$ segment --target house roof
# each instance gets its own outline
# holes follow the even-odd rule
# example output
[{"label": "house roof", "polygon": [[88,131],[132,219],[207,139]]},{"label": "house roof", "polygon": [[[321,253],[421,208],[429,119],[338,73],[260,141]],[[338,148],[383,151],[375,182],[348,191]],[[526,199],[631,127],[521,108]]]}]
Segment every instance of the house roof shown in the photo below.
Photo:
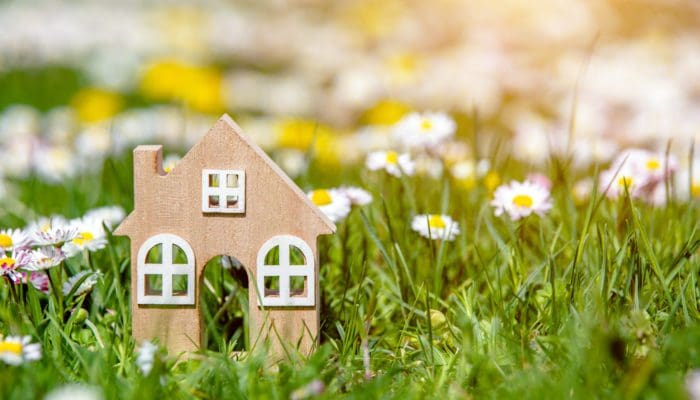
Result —
[{"label": "house roof", "polygon": [[[185,161],[195,149],[198,145],[207,140],[212,135],[221,134],[217,132],[224,132],[228,134],[234,134],[239,138],[241,143],[247,146],[265,163],[296,196],[300,202],[310,210],[312,215],[316,217],[321,226],[328,229],[324,233],[333,233],[336,229],[335,224],[316,206],[311,201],[308,197],[266,153],[246,136],[238,125],[225,113],[218,121],[215,126],[223,129],[212,129],[184,156],[180,163],[174,167],[171,173],[174,173],[178,169],[187,167]],[[132,211],[114,232],[115,235],[128,236],[135,230],[135,226],[137,219],[136,217],[139,207],[138,201],[133,212]],[[139,146],[133,151],[136,153],[140,151],[155,151],[160,152],[161,146],[152,146]],[[159,156],[154,167],[155,167],[159,175],[163,175],[161,161]],[[169,174],[161,177],[167,180]],[[140,171],[134,171],[135,175]]]}]

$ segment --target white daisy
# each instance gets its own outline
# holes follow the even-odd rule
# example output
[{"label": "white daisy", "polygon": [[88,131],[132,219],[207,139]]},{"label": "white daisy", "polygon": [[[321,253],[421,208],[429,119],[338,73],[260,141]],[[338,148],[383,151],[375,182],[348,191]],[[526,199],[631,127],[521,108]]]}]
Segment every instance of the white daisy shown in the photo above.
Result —
[{"label": "white daisy", "polygon": [[549,190],[537,184],[528,181],[522,182],[512,181],[508,184],[499,186],[494,193],[494,198],[490,205],[496,208],[495,215],[500,216],[505,212],[510,216],[511,220],[517,220],[535,213],[541,216],[548,212],[552,207]]},{"label": "white daisy", "polygon": [[52,246],[45,246],[31,252],[31,261],[23,269],[27,271],[36,271],[48,269],[58,265],[65,260],[66,256],[60,249]]},{"label": "white daisy", "polygon": [[154,364],[156,354],[158,347],[150,341],[144,341],[140,347],[137,352],[136,364],[141,371],[143,375],[148,375],[152,369]]},{"label": "white daisy", "polygon": [[313,203],[333,222],[337,222],[345,218],[349,213],[351,209],[351,204],[350,200],[336,189],[318,189],[312,191],[307,194]]},{"label": "white daisy", "polygon": [[125,217],[125,212],[123,208],[119,206],[106,206],[90,210],[84,215],[83,219],[96,220],[101,221],[101,223],[104,223],[107,227],[111,229],[122,221]]},{"label": "white daisy", "polygon": [[103,221],[99,219],[91,219],[83,218],[72,222],[72,227],[76,229],[78,233],[76,237],[70,241],[65,243],[62,248],[67,257],[71,257],[85,250],[93,252],[104,248],[107,244],[106,234],[103,225]]},{"label": "white daisy", "polygon": [[69,225],[69,221],[64,216],[60,215],[53,215],[50,217],[41,217],[29,223],[24,229],[28,234],[28,235],[32,236],[34,232],[41,231],[45,231],[49,230],[53,226],[65,226]]},{"label": "white daisy", "polygon": [[412,160],[410,155],[406,153],[400,154],[394,151],[378,151],[376,152],[368,153],[365,164],[368,169],[374,171],[384,169],[388,174],[399,177],[405,174],[409,176],[413,175],[415,171],[415,164]]},{"label": "white daisy", "polygon": [[62,290],[63,294],[67,296],[74,288],[80,282],[79,286],[75,289],[74,296],[77,297],[91,290],[94,285],[96,284],[99,279],[101,274],[99,272],[87,271],[82,271],[71,277],[65,282],[63,284]]},{"label": "white daisy", "polygon": [[179,155],[175,154],[170,154],[163,159],[163,169],[166,173],[170,173],[172,170],[182,158]]},{"label": "white daisy", "polygon": [[373,198],[371,194],[367,191],[359,187],[349,186],[346,186],[336,189],[341,193],[347,197],[352,205],[363,206],[368,204],[372,202]]},{"label": "white daisy", "polygon": [[452,241],[460,232],[459,226],[450,216],[433,214],[421,214],[414,217],[411,224],[412,229],[417,232],[422,236],[434,240],[443,240]]},{"label": "white daisy", "polygon": [[78,233],[77,227],[71,225],[71,223],[59,217],[52,217],[47,224],[41,224],[33,233],[33,239],[36,245],[55,245],[64,243],[72,240],[77,237]]},{"label": "white daisy", "polygon": [[31,246],[31,240],[29,236],[24,230],[20,229],[5,229],[0,231],[0,251],[11,251],[16,248],[25,248]]},{"label": "white daisy", "polygon": [[3,338],[0,334],[0,360],[10,365],[19,365],[25,362],[30,361],[38,360],[42,358],[41,349],[41,345],[38,343],[31,343],[31,338],[28,336],[21,337],[17,336],[10,336]]},{"label": "white daisy", "polygon": [[392,134],[394,140],[404,148],[413,149],[432,149],[453,137],[456,130],[456,123],[450,116],[445,113],[439,112],[433,112],[419,113],[413,112],[404,117],[394,125]]}]

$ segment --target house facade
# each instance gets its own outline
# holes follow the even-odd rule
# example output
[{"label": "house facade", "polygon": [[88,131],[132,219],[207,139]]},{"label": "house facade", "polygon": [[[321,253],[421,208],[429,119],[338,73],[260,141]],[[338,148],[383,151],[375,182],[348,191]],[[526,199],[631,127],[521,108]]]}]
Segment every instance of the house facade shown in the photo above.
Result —
[{"label": "house facade", "polygon": [[199,292],[205,265],[214,257],[222,255],[234,257],[246,268],[249,281],[249,339],[251,348],[269,340],[273,354],[281,354],[280,345],[292,346],[305,353],[310,352],[318,338],[319,324],[318,252],[317,236],[334,233],[335,226],[258,146],[248,140],[233,120],[224,115],[168,174],[162,169],[162,146],[138,146],[134,151],[134,210],[116,230],[114,234],[128,236],[131,241],[132,330],[137,342],[156,338],[172,352],[193,351],[199,348],[204,330],[200,309]]}]

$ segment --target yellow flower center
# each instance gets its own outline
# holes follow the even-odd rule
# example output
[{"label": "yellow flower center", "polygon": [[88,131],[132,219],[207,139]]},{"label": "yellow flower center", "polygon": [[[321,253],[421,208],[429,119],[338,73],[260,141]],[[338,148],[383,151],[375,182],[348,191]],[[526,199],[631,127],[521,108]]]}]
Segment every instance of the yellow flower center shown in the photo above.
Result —
[{"label": "yellow flower center", "polygon": [[631,177],[627,176],[623,176],[618,179],[618,185],[622,187],[631,187],[633,183],[633,179]]},{"label": "yellow flower center", "polygon": [[10,236],[6,234],[0,234],[0,248],[8,248],[13,246],[13,242],[11,236]]},{"label": "yellow flower center", "polygon": [[332,198],[329,191],[322,189],[312,191],[311,196],[310,196],[313,203],[318,206],[323,206],[328,205],[332,203]]},{"label": "yellow flower center", "polygon": [[15,264],[15,260],[11,258],[7,257],[2,257],[4,258],[0,258],[0,266],[13,267]]},{"label": "yellow flower center", "polygon": [[72,242],[76,245],[80,246],[89,243],[90,241],[94,240],[94,236],[92,233],[88,232],[81,232]]},{"label": "yellow flower center", "polygon": [[533,203],[533,199],[530,195],[524,194],[520,194],[513,197],[512,202],[515,205],[519,207],[529,208],[532,207]]},{"label": "yellow flower center", "polygon": [[17,342],[0,341],[0,353],[12,353],[19,356],[23,354],[22,353],[23,348],[21,343]]},{"label": "yellow flower center", "polygon": [[428,131],[433,127],[433,123],[429,119],[425,118],[421,120],[421,129],[424,131]]},{"label": "yellow flower center", "polygon": [[651,158],[653,159],[649,159],[646,163],[646,168],[649,170],[656,170],[660,168],[660,162],[655,158]]},{"label": "yellow flower center", "polygon": [[433,229],[443,229],[447,226],[443,218],[439,215],[430,215],[428,218],[428,223],[430,228]]},{"label": "yellow flower center", "polygon": [[390,164],[394,165],[398,163],[398,157],[399,157],[397,153],[393,151],[388,151],[386,154],[386,161],[389,165]]}]

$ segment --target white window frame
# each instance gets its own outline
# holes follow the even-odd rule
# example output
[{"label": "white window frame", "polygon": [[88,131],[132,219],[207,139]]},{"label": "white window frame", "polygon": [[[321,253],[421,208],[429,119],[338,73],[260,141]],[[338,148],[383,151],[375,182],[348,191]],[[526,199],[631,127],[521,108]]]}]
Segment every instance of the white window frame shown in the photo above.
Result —
[{"label": "white window frame", "polygon": [[[226,170],[204,169],[202,172],[202,211],[208,213],[245,213],[245,170]],[[226,187],[228,175],[238,175],[238,187],[234,188]],[[238,207],[234,208],[227,208],[226,196],[238,196]],[[219,187],[209,187],[209,175],[217,175]],[[218,207],[210,207],[209,200],[209,196],[219,196],[219,203]]]},{"label": "white window frame", "polygon": [[[309,245],[300,238],[292,235],[280,235],[271,238],[262,245],[257,256],[257,267],[256,276],[259,306],[315,306],[315,259],[314,254]],[[290,290],[291,284],[290,277],[306,277],[306,296],[291,296]],[[265,296],[265,277],[279,277],[279,291],[278,296]],[[295,246],[301,250],[305,259],[305,265],[290,265],[290,246]],[[279,246],[279,265],[266,265],[265,260],[268,253],[276,246]]]},{"label": "white window frame", "polygon": [[[137,304],[152,305],[195,305],[195,260],[192,248],[185,240],[173,234],[159,234],[151,237],[142,244],[137,255]],[[162,288],[161,295],[146,295],[146,275],[162,275]],[[172,275],[187,275],[187,295],[173,296]],[[147,263],[147,256],[150,250],[158,245],[162,245],[161,263]],[[182,249],[187,259],[187,264],[173,264],[173,248],[174,244]]]}]

